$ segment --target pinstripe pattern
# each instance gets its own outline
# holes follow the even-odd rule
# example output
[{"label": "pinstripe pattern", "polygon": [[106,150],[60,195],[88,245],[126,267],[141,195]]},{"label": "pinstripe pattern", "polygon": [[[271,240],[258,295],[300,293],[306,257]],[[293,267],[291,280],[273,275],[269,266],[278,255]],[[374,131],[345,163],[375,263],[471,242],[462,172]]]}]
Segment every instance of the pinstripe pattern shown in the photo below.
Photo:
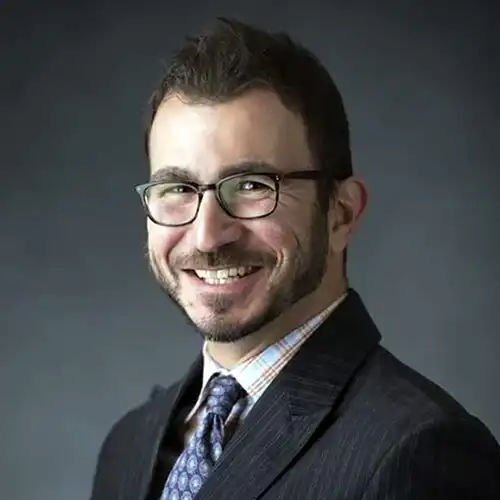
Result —
[{"label": "pinstripe pattern", "polygon": [[[500,500],[500,447],[486,427],[440,388],[402,363],[379,345],[380,335],[356,292],[351,290],[346,298],[325,321],[303,344],[260,397],[233,436],[212,474],[203,485],[196,499],[203,500]],[[158,388],[146,403],[120,419],[108,435],[101,449],[94,479],[91,500],[157,500],[169,470],[163,452],[178,436],[176,421],[186,408],[191,409],[201,389],[203,359],[200,353],[183,380],[166,389]]]}]

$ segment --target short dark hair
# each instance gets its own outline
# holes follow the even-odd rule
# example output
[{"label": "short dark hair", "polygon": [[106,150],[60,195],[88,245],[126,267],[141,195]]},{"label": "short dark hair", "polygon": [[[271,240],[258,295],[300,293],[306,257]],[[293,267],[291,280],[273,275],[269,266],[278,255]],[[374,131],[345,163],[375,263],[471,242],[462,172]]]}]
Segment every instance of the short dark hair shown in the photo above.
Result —
[{"label": "short dark hair", "polygon": [[160,105],[170,95],[179,93],[192,102],[220,103],[229,101],[252,89],[261,88],[272,90],[279,97],[284,106],[300,115],[306,128],[309,148],[316,167],[324,172],[324,179],[319,184],[318,194],[320,207],[326,208],[337,182],[352,175],[349,126],[341,95],[327,70],[312,52],[295,42],[286,33],[270,33],[236,20],[224,18],[218,19],[198,35],[187,37],[185,44],[175,52],[159,85],[150,99],[150,114],[147,126],[145,141],[146,153],[149,157],[149,136],[152,123]]}]

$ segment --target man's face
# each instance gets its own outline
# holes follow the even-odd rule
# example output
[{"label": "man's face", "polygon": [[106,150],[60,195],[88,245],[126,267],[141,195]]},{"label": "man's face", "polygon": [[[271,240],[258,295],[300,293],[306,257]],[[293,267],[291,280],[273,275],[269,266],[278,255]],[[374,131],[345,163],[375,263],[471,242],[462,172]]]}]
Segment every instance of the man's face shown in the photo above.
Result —
[{"label": "man's face", "polygon": [[[278,205],[274,213],[261,219],[245,220],[232,218],[222,210],[213,191],[205,192],[196,218],[191,224],[181,227],[163,227],[148,220],[148,253],[150,266],[159,284],[194,324],[205,339],[217,342],[232,342],[255,332],[318,288],[325,272],[328,249],[327,216],[319,212],[316,202],[316,180],[289,180],[281,185]],[[163,103],[153,123],[150,139],[151,175],[169,178],[173,167],[185,177],[199,183],[215,183],[237,166],[267,163],[271,169],[281,173],[311,169],[312,161],[302,120],[285,108],[274,94],[266,91],[252,91],[228,103],[212,105],[195,105],[173,96]],[[249,275],[220,280],[207,278],[206,270],[229,269],[251,270]]]}]

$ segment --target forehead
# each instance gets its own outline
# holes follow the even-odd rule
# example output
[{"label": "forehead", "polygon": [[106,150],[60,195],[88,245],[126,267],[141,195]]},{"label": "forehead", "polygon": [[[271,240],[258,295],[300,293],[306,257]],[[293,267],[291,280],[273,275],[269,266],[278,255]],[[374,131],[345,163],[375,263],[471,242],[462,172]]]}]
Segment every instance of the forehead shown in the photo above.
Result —
[{"label": "forehead", "polygon": [[228,102],[220,104],[193,104],[177,96],[172,96],[161,105],[152,125],[150,137],[150,166],[152,174],[167,167],[175,167],[185,169],[192,177],[204,182],[210,182],[224,175],[224,169],[246,163],[267,163],[275,166],[277,170],[286,171],[307,168],[311,163],[305,128],[301,117],[288,110],[274,93],[256,89]]}]

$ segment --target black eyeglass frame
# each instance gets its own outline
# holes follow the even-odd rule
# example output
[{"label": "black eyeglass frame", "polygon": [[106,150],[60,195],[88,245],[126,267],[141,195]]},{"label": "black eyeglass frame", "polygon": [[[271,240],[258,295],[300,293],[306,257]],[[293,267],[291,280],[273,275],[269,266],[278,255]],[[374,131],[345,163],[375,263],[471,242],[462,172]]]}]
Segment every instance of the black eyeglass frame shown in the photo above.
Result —
[{"label": "black eyeglass frame", "polygon": [[[300,171],[294,171],[282,174],[267,172],[243,172],[224,177],[215,183],[205,184],[199,184],[195,182],[185,181],[172,181],[160,180],[137,185],[135,188],[141,199],[142,204],[148,218],[153,222],[158,225],[166,227],[181,227],[192,223],[197,218],[204,193],[211,190],[215,191],[216,198],[223,211],[231,218],[243,220],[252,220],[267,217],[274,213],[278,205],[279,199],[281,182],[288,179],[313,180],[318,180],[322,175],[321,170],[304,170]],[[220,186],[225,182],[231,179],[250,175],[257,175],[269,177],[274,182],[276,194],[275,202],[273,208],[268,212],[263,215],[248,217],[240,217],[232,214],[220,194]],[[160,222],[154,218],[149,209],[146,196],[148,189],[155,186],[169,183],[189,186],[196,190],[198,197],[198,201],[196,210],[192,218],[185,222],[178,224],[168,224]]]}]

